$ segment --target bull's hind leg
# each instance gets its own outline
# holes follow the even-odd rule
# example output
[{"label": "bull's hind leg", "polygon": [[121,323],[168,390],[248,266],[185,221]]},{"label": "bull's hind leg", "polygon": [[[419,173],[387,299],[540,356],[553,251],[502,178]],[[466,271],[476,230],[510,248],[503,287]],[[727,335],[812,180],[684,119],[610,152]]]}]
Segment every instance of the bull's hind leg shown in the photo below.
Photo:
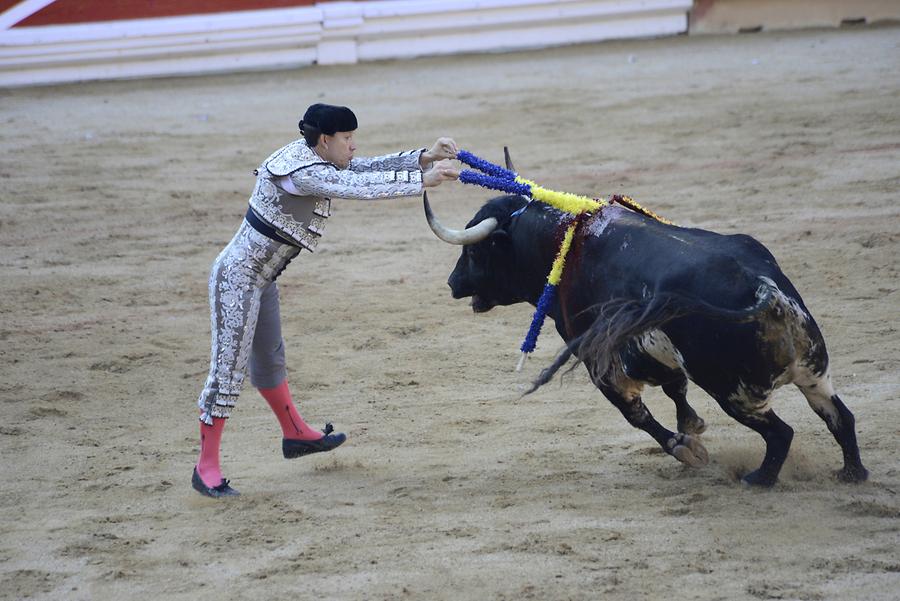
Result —
[{"label": "bull's hind leg", "polygon": [[833,389],[828,374],[816,375],[808,370],[803,370],[794,381],[803,393],[812,409],[821,417],[842,449],[844,465],[836,474],[839,479],[848,482],[859,482],[867,480],[868,472],[861,462],[855,430],[855,418]]},{"label": "bull's hind leg", "polygon": [[641,399],[642,384],[625,376],[619,369],[614,369],[615,374],[607,378],[594,378],[594,383],[609,400],[616,406],[631,425],[646,432],[658,442],[665,452],[673,456],[681,462],[694,467],[699,467],[708,464],[708,453],[698,439],[687,434],[673,432],[662,426],[652,415]]}]

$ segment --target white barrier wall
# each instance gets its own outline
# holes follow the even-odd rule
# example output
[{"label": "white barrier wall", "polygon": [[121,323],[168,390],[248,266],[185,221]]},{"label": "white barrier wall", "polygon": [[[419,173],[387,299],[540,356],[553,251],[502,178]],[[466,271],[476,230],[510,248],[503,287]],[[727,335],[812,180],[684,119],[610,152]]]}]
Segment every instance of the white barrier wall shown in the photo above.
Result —
[{"label": "white barrier wall", "polygon": [[686,32],[692,0],[393,0],[364,2],[332,2],[288,9],[279,9],[69,25],[8,28],[22,17],[11,14],[15,7],[0,16],[0,78],[1,87],[95,80],[291,68],[314,64],[330,64],[431,55],[524,49],[627,38],[671,35]]}]

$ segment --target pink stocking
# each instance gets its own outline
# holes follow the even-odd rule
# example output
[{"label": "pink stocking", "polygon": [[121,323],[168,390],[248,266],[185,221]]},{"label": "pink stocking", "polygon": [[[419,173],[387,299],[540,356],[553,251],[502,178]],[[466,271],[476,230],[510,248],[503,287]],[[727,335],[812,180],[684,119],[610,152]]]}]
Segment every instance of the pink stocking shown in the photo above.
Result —
[{"label": "pink stocking", "polygon": [[208,425],[200,421],[201,443],[200,455],[197,465],[197,471],[206,486],[213,487],[220,485],[223,479],[220,466],[220,460],[219,456],[221,439],[226,420],[225,418],[213,418],[213,426]]},{"label": "pink stocking", "polygon": [[298,412],[293,402],[286,378],[281,384],[273,388],[258,388],[259,392],[266,400],[278,419],[282,429],[284,438],[298,440],[316,440],[323,437],[323,433],[312,428],[305,422]]}]

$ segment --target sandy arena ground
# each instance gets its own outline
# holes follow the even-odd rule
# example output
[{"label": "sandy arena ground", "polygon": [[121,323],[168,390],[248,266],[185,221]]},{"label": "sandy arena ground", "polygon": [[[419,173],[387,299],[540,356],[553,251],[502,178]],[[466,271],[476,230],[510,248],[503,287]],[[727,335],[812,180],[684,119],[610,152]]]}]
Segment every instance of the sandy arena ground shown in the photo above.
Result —
[{"label": "sandy arena ground", "polygon": [[[0,454],[0,599],[507,599],[719,599],[886,600],[900,597],[900,99],[900,28],[854,29],[613,43],[506,55],[473,56],[229,76],[94,84],[0,92],[0,233],[2,240],[0,311]],[[238,226],[254,181],[251,172],[268,153],[293,138],[300,111],[319,99],[353,106],[360,118],[360,156],[430,144],[439,134],[453,135],[462,147],[498,161],[509,144],[520,171],[552,188],[598,195],[624,192],[682,224],[753,235],[770,247],[825,331],[837,390],[857,416],[860,447],[872,480],[860,486],[841,485],[829,476],[841,464],[839,448],[795,387],[779,390],[775,408],[797,432],[780,484],[772,491],[745,490],[737,479],[762,460],[762,442],[694,387],[689,398],[707,422],[711,465],[692,471],[661,452],[647,435],[632,428],[589,383],[583,369],[521,400],[520,391],[561,346],[549,329],[523,374],[512,371],[533,309],[521,304],[474,317],[466,301],[452,301],[446,281],[459,250],[432,237],[417,197],[380,202],[339,201],[319,252],[298,258],[280,279],[291,382],[304,415],[316,425],[330,419],[350,437],[338,452],[289,462],[280,457],[280,429],[256,390],[247,390],[224,434],[223,469],[244,496],[225,503],[199,497],[188,483],[198,447],[195,401],[209,364],[206,278],[210,264]],[[461,227],[491,193],[451,183],[433,192],[433,204],[444,222]],[[674,426],[674,407],[653,388],[644,397],[659,419]]]}]

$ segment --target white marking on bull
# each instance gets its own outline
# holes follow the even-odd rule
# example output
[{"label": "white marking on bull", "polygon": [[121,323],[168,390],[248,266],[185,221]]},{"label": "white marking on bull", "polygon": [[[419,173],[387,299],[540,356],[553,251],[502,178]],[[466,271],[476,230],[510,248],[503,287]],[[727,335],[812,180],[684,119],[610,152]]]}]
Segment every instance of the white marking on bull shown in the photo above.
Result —
[{"label": "white marking on bull", "polygon": [[819,393],[829,397],[835,394],[832,384],[830,374],[827,368],[823,374],[816,374],[813,366],[806,363],[798,363],[793,366],[792,381],[799,387],[803,389],[818,389]]},{"label": "white marking on bull", "polygon": [[[769,386],[752,385],[740,380],[728,400],[748,412],[763,413],[770,409],[772,392],[785,384],[794,383],[810,398],[810,394],[815,398],[826,398],[830,399],[830,395],[823,397],[825,391],[808,392],[807,388],[819,386],[820,377],[814,374],[811,368],[805,361],[813,347],[808,334],[803,326],[810,318],[809,314],[804,310],[797,300],[787,295],[769,277],[760,276],[763,285],[757,293],[758,298],[765,294],[764,288],[769,288],[774,297],[772,308],[774,315],[764,316],[760,322],[760,344],[769,348],[782,350],[781,356],[776,355],[776,360],[782,360],[783,369],[771,382]],[[827,388],[833,394],[828,381]],[[811,400],[814,410],[816,404]]]},{"label": "white marking on bull", "polygon": [[639,340],[639,344],[646,353],[662,364],[671,369],[676,369],[684,371],[684,360],[682,355],[674,345],[669,337],[662,331],[658,329],[653,329],[644,333]]},{"label": "white marking on bull", "polygon": [[809,405],[816,413],[832,423],[839,418],[833,400],[836,394],[831,381],[831,376],[827,369],[823,374],[816,374],[813,366],[805,364],[796,364],[793,370],[793,381],[800,389],[806,398]]},{"label": "white marking on bull", "polygon": [[620,207],[612,206],[602,208],[598,219],[591,220],[587,228],[587,233],[592,236],[597,237],[601,236],[604,232],[608,225],[625,210]]},{"label": "white marking on bull", "polygon": [[795,317],[802,323],[806,323],[810,318],[809,314],[801,307],[797,300],[788,296],[778,287],[774,281],[769,278],[761,275],[759,279],[772,289],[778,304]]}]

